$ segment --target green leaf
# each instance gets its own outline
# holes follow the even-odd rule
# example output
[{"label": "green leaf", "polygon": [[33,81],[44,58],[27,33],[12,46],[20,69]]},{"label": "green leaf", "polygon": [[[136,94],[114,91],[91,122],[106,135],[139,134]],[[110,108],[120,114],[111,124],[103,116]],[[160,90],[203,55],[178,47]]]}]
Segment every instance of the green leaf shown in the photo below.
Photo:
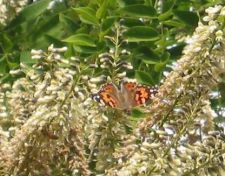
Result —
[{"label": "green leaf", "polygon": [[168,52],[164,52],[160,58],[161,61],[166,62],[168,61],[170,57],[170,53]]},{"label": "green leaf", "polygon": [[7,57],[6,59],[7,63],[9,69],[14,69],[19,66],[18,60],[20,59],[16,56],[18,55],[13,56],[15,57],[14,61],[11,57]]},{"label": "green leaf", "polygon": [[0,57],[0,66],[1,64],[0,69],[0,73],[3,74],[7,73],[8,71],[8,65],[6,59],[6,58],[4,55],[1,59]]},{"label": "green leaf", "polygon": [[47,34],[43,36],[45,37],[45,38],[48,42],[49,43],[54,43],[55,48],[56,47],[60,47],[64,46],[62,41],[58,39],[54,36],[52,36]]},{"label": "green leaf", "polygon": [[92,47],[85,46],[81,46],[75,45],[77,46],[73,46],[73,47],[75,51],[75,52],[82,53],[88,55],[98,52],[96,50],[96,48]]},{"label": "green leaf", "polygon": [[180,22],[181,21],[175,20],[166,20],[168,21],[163,21],[162,23],[168,26],[179,27],[185,27],[185,24]]},{"label": "green leaf", "polygon": [[173,15],[172,10],[170,10],[166,12],[159,15],[158,18],[160,21],[163,21],[169,18]]},{"label": "green leaf", "polygon": [[144,117],[145,114],[143,112],[136,108],[133,108],[131,112],[131,116],[134,118],[140,118]]},{"label": "green leaf", "polygon": [[156,9],[155,11],[154,7],[150,6],[148,6],[140,4],[135,4],[137,5],[130,5],[125,7],[121,9],[121,13],[122,12],[126,14],[138,17],[156,17]]},{"label": "green leaf", "polygon": [[164,52],[160,57],[160,62],[158,62],[158,63],[154,65],[154,70],[157,72],[161,72],[165,67],[168,62],[170,57],[170,53],[168,52]]},{"label": "green leaf", "polygon": [[83,34],[75,34],[77,35],[73,35],[63,40],[65,42],[69,43],[73,43],[74,45],[81,46],[96,47],[96,45],[92,37],[89,36],[91,35]]},{"label": "green leaf", "polygon": [[[32,32],[32,39],[36,39],[35,40],[43,36],[43,34],[49,33],[51,31],[56,31],[57,29],[57,32],[60,30],[59,27],[59,19],[58,15],[53,15],[55,16],[49,16],[47,17],[38,24],[38,26],[34,27],[36,28],[32,30],[33,34]],[[58,32],[57,35],[58,37],[59,35],[59,34]],[[54,34],[52,35],[55,35],[56,33]]]},{"label": "green leaf", "polygon": [[99,19],[103,19],[101,18],[105,17],[109,4],[109,0],[104,0],[101,5],[99,9],[97,10],[96,15],[96,17]]},{"label": "green leaf", "polygon": [[175,16],[176,16],[182,21],[188,25],[195,26],[197,26],[199,20],[197,14],[193,12],[188,11],[174,10],[173,12]]},{"label": "green leaf", "polygon": [[13,42],[10,38],[10,35],[5,34],[7,33],[2,33],[2,35],[0,35],[0,42],[1,40],[0,44],[3,49],[4,47],[4,51],[6,52],[8,52],[6,51],[11,52],[11,49],[12,51],[14,44],[14,40]]},{"label": "green leaf", "polygon": [[60,23],[62,23],[67,30],[75,31],[74,30],[74,29],[79,28],[78,23],[77,25],[74,21],[74,19],[72,19],[72,17],[67,16],[62,13],[59,14],[59,19]]},{"label": "green leaf", "polygon": [[154,81],[153,81],[152,77],[146,72],[137,70],[135,72],[135,77],[139,83],[148,85],[152,85]]},{"label": "green leaf", "polygon": [[110,17],[108,18],[107,18],[103,21],[102,26],[102,30],[105,31],[112,27],[117,18],[118,17]]},{"label": "green leaf", "polygon": [[155,63],[154,70],[157,72],[161,72],[165,67],[168,61],[166,60],[167,61],[157,63],[156,65]]},{"label": "green leaf", "polygon": [[78,8],[74,8],[74,9],[79,15],[80,20],[85,23],[93,25],[98,25],[98,18],[97,20],[95,12],[92,8],[88,7],[80,7]]},{"label": "green leaf", "polygon": [[[12,78],[10,74],[6,73],[1,77],[0,78],[0,83],[4,83],[7,82],[7,83],[11,81],[11,77]],[[0,72],[1,74],[1,70],[0,68]]]},{"label": "green leaf", "polygon": [[141,47],[136,50],[137,51],[137,55],[136,53],[135,58],[136,58],[142,61],[147,64],[155,64],[159,62],[160,60],[160,59],[159,55],[149,48],[149,46],[145,46],[147,47]]},{"label": "green leaf", "polygon": [[176,2],[176,0],[167,0],[163,2],[162,8],[162,12],[165,12],[170,10],[171,9],[172,9]]},{"label": "green leaf", "polygon": [[8,28],[14,27],[34,18],[35,18],[44,12],[47,8],[49,4],[49,2],[52,0],[42,0],[31,4],[31,5],[26,6],[19,14],[9,25]]},{"label": "green leaf", "polygon": [[127,32],[126,31],[125,36],[129,43],[130,42],[134,42],[149,41],[154,41],[158,39],[158,35],[157,31],[156,31],[152,28],[150,27],[140,26],[137,26],[129,28]]},{"label": "green leaf", "polygon": [[171,58],[176,59],[178,56],[179,58],[182,53],[183,49],[186,44],[184,43],[176,43],[174,47],[173,45],[173,47],[168,49],[167,51],[170,53],[171,57]]},{"label": "green leaf", "polygon": [[138,19],[130,18],[126,18],[125,16],[124,20],[121,20],[121,25],[125,26],[131,28],[129,27],[140,26],[144,26],[144,23]]}]

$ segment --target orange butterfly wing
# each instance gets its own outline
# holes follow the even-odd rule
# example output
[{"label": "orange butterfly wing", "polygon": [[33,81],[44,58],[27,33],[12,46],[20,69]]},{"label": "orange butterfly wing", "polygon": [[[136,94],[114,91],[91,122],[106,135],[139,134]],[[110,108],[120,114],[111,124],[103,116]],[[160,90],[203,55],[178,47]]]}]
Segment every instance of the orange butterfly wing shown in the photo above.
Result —
[{"label": "orange butterfly wing", "polygon": [[93,96],[93,99],[105,105],[109,106],[113,108],[117,108],[119,105],[119,101],[116,94],[117,94],[118,90],[116,86],[114,84],[110,83],[105,85],[104,85],[98,93]]},{"label": "orange butterfly wing", "polygon": [[125,110],[129,110],[133,107],[145,104],[153,97],[154,97],[157,92],[157,88],[154,87],[150,88],[146,86],[140,85],[139,85],[135,82],[122,82],[121,84],[121,88],[120,90],[112,83],[107,84],[103,86],[99,92],[93,96],[94,100],[110,107]]},{"label": "orange butterfly wing", "polygon": [[125,82],[124,81],[123,86],[126,90],[129,97],[127,98],[133,98],[127,103],[132,103],[133,106],[138,106],[144,104],[145,104],[153,97],[154,97],[157,92],[157,88],[153,87],[152,88],[142,85],[137,85],[137,83],[135,82]]}]

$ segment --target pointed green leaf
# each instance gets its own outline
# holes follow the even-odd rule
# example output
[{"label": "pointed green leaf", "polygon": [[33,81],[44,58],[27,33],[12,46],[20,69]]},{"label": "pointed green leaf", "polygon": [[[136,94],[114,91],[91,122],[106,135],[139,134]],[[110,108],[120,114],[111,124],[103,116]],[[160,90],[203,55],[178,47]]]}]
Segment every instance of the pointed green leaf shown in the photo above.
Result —
[{"label": "pointed green leaf", "polygon": [[131,114],[132,117],[135,118],[140,118],[144,117],[144,113],[138,109],[136,108],[137,109],[133,108]]},{"label": "pointed green leaf", "polygon": [[163,61],[165,62],[160,62],[156,64],[155,63],[154,70],[157,72],[159,72],[163,70],[168,62],[169,61]]},{"label": "pointed green leaf", "polygon": [[185,24],[177,20],[169,20],[165,21],[162,21],[162,23],[168,26],[179,27],[185,27]]},{"label": "pointed green leaf", "polygon": [[38,16],[46,10],[49,4],[49,2],[52,0],[43,0],[35,2],[30,5],[26,6],[19,14],[9,25],[8,28],[14,27],[22,23],[32,19]]},{"label": "pointed green leaf", "polygon": [[73,35],[63,40],[65,42],[69,43],[73,43],[74,45],[83,46],[96,47],[96,45],[92,37],[89,36],[91,35],[83,34],[75,34],[77,35]]},{"label": "pointed green leaf", "polygon": [[73,47],[76,53],[77,52],[82,53],[87,55],[88,54],[96,53],[96,48],[95,47],[81,46],[75,45],[77,46],[73,46]]},{"label": "pointed green leaf", "polygon": [[3,47],[4,45],[4,49],[7,53],[8,50],[10,53],[15,43],[10,39],[10,35],[5,34],[7,33],[2,33],[2,35],[0,35],[0,40],[1,42],[0,43]]},{"label": "pointed green leaf", "polygon": [[153,83],[153,79],[152,78],[147,72],[136,70],[135,73],[135,77],[139,83],[148,85],[152,85]]},{"label": "pointed green leaf", "polygon": [[[7,82],[5,83],[12,81],[11,79],[12,79],[11,75],[8,73],[4,73],[4,76],[0,77],[0,83],[4,83]],[[0,74],[1,72],[1,67],[0,69]]]},{"label": "pointed green leaf", "polygon": [[143,47],[141,47],[137,49],[138,54],[134,56],[136,57],[134,58],[136,58],[147,64],[155,64],[159,62],[160,60],[159,54],[157,53],[156,53],[147,46]]},{"label": "pointed green leaf", "polygon": [[138,19],[130,18],[128,17],[127,19],[125,16],[124,20],[121,21],[121,23],[122,25],[130,28],[130,27],[139,26],[144,26],[144,23]]},{"label": "pointed green leaf", "polygon": [[176,2],[176,0],[166,0],[165,2],[164,0],[162,7],[162,11],[163,13],[167,11],[168,11],[173,8]]},{"label": "pointed green leaf", "polygon": [[97,20],[95,12],[92,8],[88,7],[80,7],[78,8],[74,8],[74,9],[79,15],[80,20],[85,23],[93,25],[98,25],[98,18]]},{"label": "pointed green leaf", "polygon": [[126,31],[125,36],[128,41],[128,42],[132,42],[149,41],[154,41],[158,39],[158,35],[157,31],[156,31],[152,28],[150,27],[140,26],[137,26],[129,28],[127,32]]},{"label": "pointed green leaf", "polygon": [[153,65],[158,63],[155,58],[144,56],[140,58],[142,59],[142,61],[147,64],[153,64]]},{"label": "pointed green leaf", "polygon": [[158,17],[158,18],[160,21],[164,21],[164,20],[168,19],[173,15],[172,10],[170,10],[164,13],[161,13]]},{"label": "pointed green leaf", "polygon": [[57,34],[58,37],[60,33],[56,33],[62,30],[60,28],[59,30],[60,22],[59,24],[59,19],[58,15],[54,16],[49,16],[47,17],[39,23],[39,25],[34,29],[34,33],[32,34],[32,38],[35,39],[37,39],[43,36],[43,34],[50,33],[53,31],[57,31],[53,35]]},{"label": "pointed green leaf", "polygon": [[194,12],[186,11],[177,10],[173,11],[173,12],[175,16],[176,16],[182,21],[188,25],[195,26],[197,26],[199,18],[198,20],[198,18],[197,14]]},{"label": "pointed green leaf", "polygon": [[73,18],[65,15],[66,14],[60,13],[59,15],[59,19],[60,23],[62,23],[65,27],[68,31],[69,30],[74,31],[74,29],[79,28],[78,24],[76,24]]},{"label": "pointed green leaf", "polygon": [[19,60],[19,55],[17,54],[13,56],[15,57],[14,58],[10,57],[6,57],[6,61],[9,69],[13,69],[19,66],[19,62],[18,64]]},{"label": "pointed green leaf", "polygon": [[157,72],[159,72],[163,70],[168,62],[169,62],[170,57],[170,53],[168,52],[164,52],[160,57],[160,62],[158,62],[158,63],[154,65],[154,70]]},{"label": "pointed green leaf", "polygon": [[54,43],[54,46],[58,47],[62,47],[63,46],[63,42],[57,38],[55,37],[57,36],[54,36],[46,34],[45,36],[44,34],[45,39],[49,42],[47,43]]},{"label": "pointed green leaf", "polygon": [[98,9],[96,13],[96,17],[99,19],[103,19],[101,18],[105,17],[108,7],[109,3],[109,0],[104,0],[101,5],[99,9]]},{"label": "pointed green leaf", "polygon": [[104,19],[104,20],[102,24],[102,30],[105,31],[112,27],[112,26],[116,20],[117,17],[111,17]]},{"label": "pointed green leaf", "polygon": [[0,74],[4,74],[9,71],[7,70],[9,69],[8,66],[6,59],[6,57],[4,56],[0,58],[0,66],[1,64],[0,69]]},{"label": "pointed green leaf", "polygon": [[140,4],[135,4],[137,5],[130,5],[125,7],[121,9],[121,12],[134,16],[141,17],[156,17],[156,9],[155,11],[154,7],[150,6],[148,6]]}]

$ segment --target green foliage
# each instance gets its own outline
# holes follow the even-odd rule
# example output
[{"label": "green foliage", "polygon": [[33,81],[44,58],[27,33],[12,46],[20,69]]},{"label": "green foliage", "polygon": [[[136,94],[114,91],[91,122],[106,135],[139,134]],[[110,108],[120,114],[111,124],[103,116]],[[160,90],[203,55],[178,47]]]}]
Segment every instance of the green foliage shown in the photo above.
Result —
[{"label": "green foliage", "polygon": [[95,47],[96,46],[95,43],[89,35],[85,34],[76,34],[78,35],[73,35],[62,41],[64,41],[68,43],[73,43],[74,45],[83,46]]},{"label": "green foliage", "polygon": [[125,38],[129,41],[127,42],[134,42],[149,41],[153,41],[158,40],[158,35],[157,30],[156,32],[153,28],[144,26],[135,26],[130,28],[129,28],[125,34]]},{"label": "green foliage", "polygon": [[[44,49],[52,43],[56,46],[60,47],[67,45],[69,49],[66,54],[66,57],[77,55],[83,60],[90,57],[90,63],[97,62],[95,59],[98,54],[106,52],[112,47],[112,43],[106,38],[115,34],[116,26],[120,25],[122,27],[120,40],[123,48],[131,52],[131,55],[124,59],[131,61],[135,70],[135,74],[131,72],[127,74],[130,78],[135,77],[138,81],[149,85],[157,83],[162,79],[162,73],[165,69],[166,65],[171,63],[181,56],[181,51],[185,45],[181,38],[191,35],[199,20],[198,16],[203,14],[205,8],[220,3],[220,1],[188,1],[174,0],[162,1],[162,5],[157,5],[158,1],[152,0],[136,0],[132,1],[124,0],[117,1],[109,0],[97,0],[91,1],[87,0],[79,1],[65,1],[65,3],[57,3],[50,11],[48,7],[50,0],[40,0],[25,7],[8,25],[0,28],[0,64],[1,62],[0,72],[8,77],[3,81],[12,81],[17,78],[11,78],[8,73],[12,69],[18,68],[21,62],[32,63],[27,53],[33,48]],[[103,71],[99,70],[93,74],[103,73]]]},{"label": "green foliage", "polygon": [[[41,0],[27,6],[7,26],[1,28],[0,37],[0,43],[1,73],[6,74],[12,69],[17,68],[22,61],[31,62],[24,54],[28,52],[33,48],[45,48],[52,43],[60,47],[67,44],[70,49],[67,53],[67,58],[75,53],[81,57],[81,59],[87,57],[94,58],[100,53],[108,51],[112,44],[105,39],[105,37],[114,33],[116,24],[122,25],[124,32],[120,41],[129,41],[122,46],[133,53],[128,59],[132,61],[136,73],[141,73],[144,71],[147,76],[157,75],[159,81],[165,66],[181,56],[181,51],[184,46],[183,41],[178,39],[191,34],[196,26],[198,21],[198,14],[202,14],[205,7],[220,3],[220,1],[183,1],[175,0],[163,1],[162,5],[156,8],[158,1],[151,0],[141,1],[137,0],[131,1],[118,1],[108,0],[84,1],[74,2],[70,7],[66,0],[65,3],[59,3],[51,10],[47,9],[50,0]],[[140,74],[130,74],[136,77],[139,81],[143,82],[140,78]]]},{"label": "green foliage", "polygon": [[[185,2],[172,0],[163,2],[162,9],[156,9],[156,1],[114,1],[110,0],[102,1],[82,1],[76,2],[69,6],[69,3],[59,3],[51,10],[47,9],[50,0],[41,0],[29,5],[21,11],[21,13],[5,27],[2,27],[0,36],[1,46],[1,55],[2,61],[9,53],[14,59],[17,58],[19,63],[19,57],[18,53],[31,50],[33,48],[45,48],[51,43],[57,44],[59,47],[65,45],[63,41],[75,47],[70,48],[80,55],[86,57],[88,51],[90,57],[94,57],[99,53],[106,51],[110,48],[110,43],[104,39],[104,36],[109,35],[113,32],[116,23],[122,25],[126,31],[123,36],[122,40],[127,40],[131,42],[125,45],[126,49],[138,54],[146,54],[144,53],[136,53],[146,47],[150,49],[158,55],[163,54],[166,50],[171,51],[166,48],[178,43],[175,38],[177,34],[184,35],[191,34],[195,26],[198,19],[196,14],[201,13],[201,7],[198,2]],[[173,47],[173,52],[177,52],[176,57],[180,57],[180,48]],[[144,58],[142,67],[148,68],[149,63]],[[206,2],[200,5],[208,6],[213,4]],[[175,59],[174,55],[173,57],[167,58],[171,61]],[[161,60],[150,63],[155,64]],[[5,73],[9,71],[9,69],[5,69]],[[98,47],[95,49],[88,47]],[[133,55],[133,60],[137,55]],[[187,31],[186,25],[189,26]],[[192,11],[188,10],[192,7]]]},{"label": "green foliage", "polygon": [[98,25],[99,23],[95,13],[94,9],[93,9],[89,7],[81,7],[73,9],[75,10],[75,11],[79,16],[80,20],[84,23],[92,25]]},{"label": "green foliage", "polygon": [[142,17],[151,18],[156,17],[156,11],[154,7],[150,6],[148,6],[140,4],[134,4],[136,5],[131,5],[125,6],[125,7],[121,9],[122,14],[126,14],[134,17],[139,17],[137,18]]},{"label": "green foliage", "polygon": [[[40,105],[44,102],[50,114],[54,109],[64,114],[60,117],[56,115],[50,120],[39,114],[38,119],[45,121],[46,129],[41,129],[39,135],[35,136],[31,135],[24,129],[31,146],[33,141],[42,139],[38,136],[46,136],[53,139],[52,154],[55,149],[56,143],[61,140],[62,144],[69,147],[60,149],[61,143],[57,143],[60,157],[58,161],[62,165],[50,164],[57,173],[67,173],[56,169],[71,168],[71,162],[63,163],[62,157],[69,161],[70,157],[66,158],[63,152],[67,152],[68,156],[73,153],[89,164],[92,173],[103,173],[106,169],[110,168],[114,158],[114,150],[122,146],[123,135],[130,135],[140,119],[145,119],[147,113],[139,107],[127,112],[114,111],[110,109],[104,110],[88,102],[92,87],[98,89],[98,83],[103,84],[107,78],[117,84],[124,75],[130,78],[135,78],[139,83],[150,86],[164,82],[164,75],[167,71],[171,71],[171,66],[182,55],[182,51],[186,44],[185,39],[192,34],[206,8],[224,2],[220,0],[213,1],[209,0],[198,1],[168,0],[163,1],[153,0],[83,0],[79,1],[73,0],[66,0],[57,3],[49,9],[50,0],[40,0],[28,5],[5,26],[0,26],[0,83],[9,83],[13,86],[11,98],[16,101],[10,101],[13,105],[11,109],[15,114],[15,120],[22,116],[24,121],[15,122],[23,126],[34,112],[32,108],[40,106],[40,110],[46,110]],[[156,114],[161,111],[166,114],[159,126],[160,129],[168,118],[170,113],[190,113],[190,120],[185,125],[177,128],[182,129],[178,135],[181,139],[183,133],[192,125],[199,111],[203,111],[204,104],[198,104],[198,98],[191,91],[208,95],[207,91],[201,92],[201,84],[196,85],[192,77],[201,75],[205,76],[206,70],[201,70],[202,62],[192,75],[192,69],[184,70],[176,74],[175,78],[191,80],[185,85],[188,91],[174,87],[173,83],[163,87],[165,93],[170,92],[172,97],[180,97],[179,93],[183,95],[186,106],[176,100],[173,106],[166,111],[162,109],[155,110]],[[212,96],[211,105],[219,117],[214,121],[219,124],[225,121],[220,111],[225,109],[225,79],[215,91],[219,96]],[[49,141],[45,140],[44,145],[35,145],[37,151],[48,150]],[[168,97],[163,97],[159,102],[167,106],[171,105]],[[52,43],[47,52],[35,50],[38,54],[30,54],[31,49],[46,49]],[[93,120],[98,125],[92,126],[94,133],[86,127]],[[83,123],[73,122],[71,116],[84,120]],[[38,130],[34,128],[32,119],[27,126],[35,129],[31,132],[35,134]],[[82,135],[88,143],[75,139],[70,136],[78,137]],[[80,163],[79,167],[88,175],[89,170]],[[176,135],[169,148],[176,147]],[[64,107],[72,108],[72,101],[77,101],[74,109],[68,110]],[[25,151],[20,155],[29,154],[29,147],[24,147]],[[78,141],[79,145],[75,151],[72,146]],[[56,122],[55,129],[51,129],[54,119]],[[75,131],[71,131],[71,126],[63,127],[70,123]],[[85,147],[85,155],[76,152],[82,151]],[[15,108],[13,103],[24,106]],[[15,124],[7,124],[7,129]],[[50,131],[58,131],[57,136]],[[68,136],[71,137],[71,145],[68,141]],[[133,144],[141,143],[137,139]],[[182,114],[179,120],[186,117]],[[220,23],[225,20],[221,16]],[[24,146],[28,144],[24,138]],[[6,99],[8,95],[1,94]],[[69,175],[76,174],[68,171]],[[29,103],[25,97],[29,96]],[[24,73],[19,72],[21,67]],[[67,114],[70,122],[63,120],[67,120]],[[84,104],[84,109],[79,107]],[[12,160],[16,159],[11,154]],[[165,154],[170,153],[167,149]],[[178,87],[182,85],[177,82]],[[3,85],[2,91],[6,89]],[[32,154],[27,156],[33,158]],[[72,116],[69,112],[74,112]],[[92,112],[97,113],[92,116]],[[48,103],[49,99],[53,102]]]},{"label": "green foliage", "polygon": [[39,1],[24,8],[22,12],[17,16],[12,21],[8,26],[8,30],[10,30],[18,26],[18,25],[22,25],[22,24],[27,22],[33,20],[42,14],[46,9],[50,1],[51,0],[41,0],[43,1]]}]

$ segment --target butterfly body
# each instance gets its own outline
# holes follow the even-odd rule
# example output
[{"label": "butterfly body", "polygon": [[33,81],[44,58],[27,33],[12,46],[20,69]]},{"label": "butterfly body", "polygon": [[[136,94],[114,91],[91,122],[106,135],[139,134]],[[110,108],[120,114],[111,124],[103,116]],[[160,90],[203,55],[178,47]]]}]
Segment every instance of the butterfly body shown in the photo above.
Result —
[{"label": "butterfly body", "polygon": [[146,86],[140,85],[139,85],[135,82],[122,82],[120,85],[120,89],[115,85],[113,83],[109,83],[103,86],[99,92],[97,94],[93,95],[93,99],[98,102],[107,106],[118,109],[125,110],[129,110],[136,106],[143,105],[144,105],[157,93],[157,89],[155,88],[150,88]]}]

